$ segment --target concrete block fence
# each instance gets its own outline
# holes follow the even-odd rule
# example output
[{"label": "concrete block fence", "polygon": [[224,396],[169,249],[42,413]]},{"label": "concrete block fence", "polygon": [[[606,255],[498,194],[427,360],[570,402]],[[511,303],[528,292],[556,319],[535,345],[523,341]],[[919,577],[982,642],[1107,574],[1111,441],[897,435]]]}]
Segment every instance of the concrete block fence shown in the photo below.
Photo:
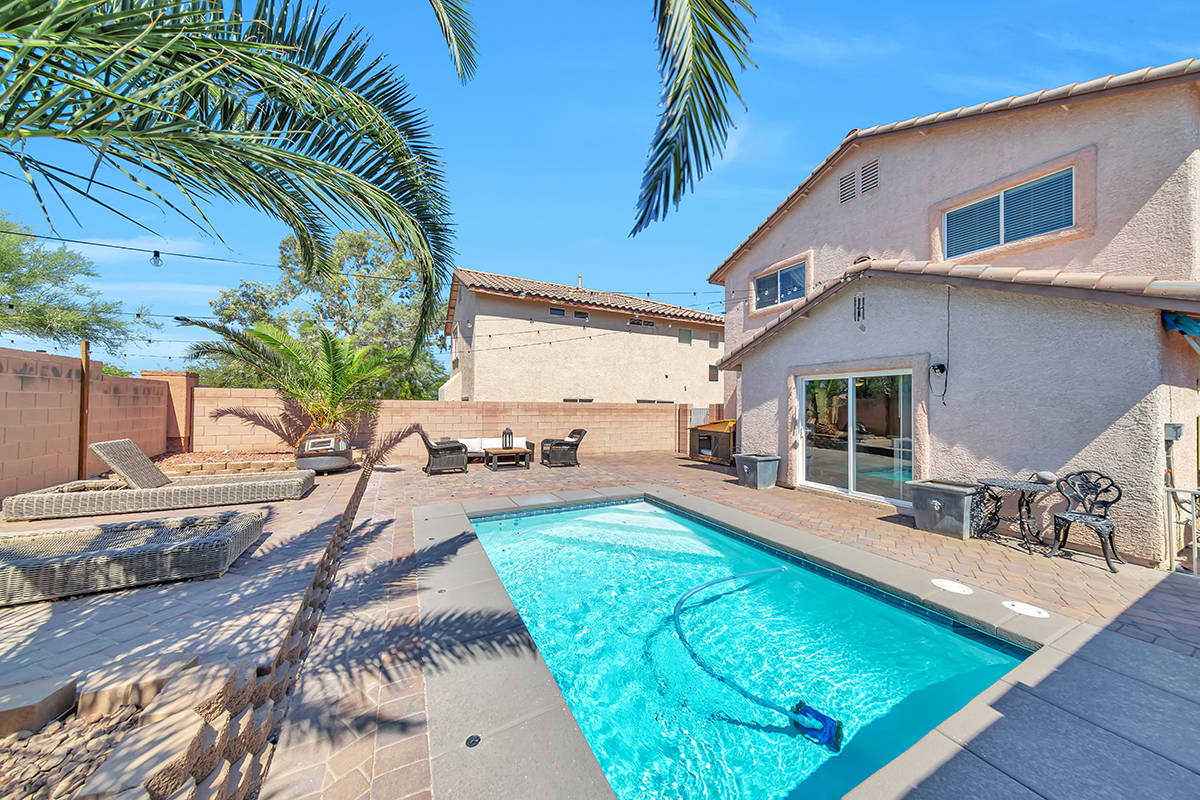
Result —
[{"label": "concrete block fence", "polygon": [[[646,451],[679,452],[680,441],[686,449],[686,428],[691,406],[663,404],[399,401],[383,401],[377,422],[381,432],[419,422],[433,440],[443,436],[458,438],[500,435],[506,427],[536,443],[544,438],[560,438],[576,427],[588,430],[583,452],[597,454]],[[195,452],[281,447],[281,441],[268,431],[230,416],[212,420],[212,413],[222,408],[243,407],[267,415],[277,414],[281,407],[274,393],[268,390],[219,389],[200,387],[194,390],[192,444]],[[416,437],[406,440],[392,453],[391,462],[424,459],[423,444]]]},{"label": "concrete block fence", "polygon": [[[151,457],[166,452],[216,452],[252,449],[280,449],[284,443],[266,430],[229,416],[213,420],[213,412],[226,408],[244,407],[267,415],[277,414],[281,406],[273,391],[198,387],[196,373],[181,371],[143,371],[140,379],[103,375],[99,360],[90,362],[88,443],[128,437]],[[601,454],[620,452],[686,452],[690,406],[665,404],[383,401],[379,417],[380,431],[420,423],[432,438],[499,436],[506,427],[532,441],[565,436],[572,428],[585,428],[589,432],[582,453]],[[78,465],[81,366],[78,358],[0,348],[0,498],[77,479]],[[418,438],[410,438],[392,453],[391,462],[424,460],[424,450]],[[86,475],[101,475],[107,468],[89,452]],[[720,410],[710,406],[710,418]]]},{"label": "concrete block fence", "polygon": [[[81,379],[81,364],[78,358],[0,348],[0,459],[0,497],[38,489],[77,478]],[[101,361],[90,361],[90,408],[88,416],[88,443],[128,437],[151,456],[166,451],[168,384],[163,381],[103,375]],[[107,468],[89,452],[87,465],[88,475],[97,475]]]}]

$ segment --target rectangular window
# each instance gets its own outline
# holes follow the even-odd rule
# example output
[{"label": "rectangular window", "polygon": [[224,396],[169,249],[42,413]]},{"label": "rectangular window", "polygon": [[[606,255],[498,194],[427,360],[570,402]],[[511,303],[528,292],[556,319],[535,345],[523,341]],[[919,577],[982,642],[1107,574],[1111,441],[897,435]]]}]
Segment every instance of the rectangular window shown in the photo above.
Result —
[{"label": "rectangular window", "polygon": [[716,331],[712,331],[709,335],[709,345],[711,349],[720,349],[720,333]]},{"label": "rectangular window", "polygon": [[692,330],[687,328],[679,328],[677,332],[678,338],[678,343],[682,346],[691,346],[692,342]]},{"label": "rectangular window", "polygon": [[555,308],[551,307],[549,310],[549,316],[554,317],[565,317],[565,309],[559,308]]},{"label": "rectangular window", "polygon": [[799,299],[805,296],[806,272],[806,262],[799,263],[755,279],[755,308],[759,309]]},{"label": "rectangular window", "polygon": [[590,317],[590,313],[586,311],[574,311],[574,317],[575,319],[584,321],[588,321]]},{"label": "rectangular window", "polygon": [[589,403],[593,402],[593,398],[564,398],[563,401],[565,403]]},{"label": "rectangular window", "polygon": [[719,382],[719,371],[717,365],[710,365],[708,369],[709,371],[708,378],[710,382]]},{"label": "rectangular window", "polygon": [[1074,167],[1068,168],[1010,188],[991,196],[945,213],[944,218],[945,256],[950,258],[1072,227],[1074,223]]},{"label": "rectangular window", "polygon": [[634,318],[629,320],[628,324],[631,326],[640,327],[654,327],[654,321],[637,318]]}]

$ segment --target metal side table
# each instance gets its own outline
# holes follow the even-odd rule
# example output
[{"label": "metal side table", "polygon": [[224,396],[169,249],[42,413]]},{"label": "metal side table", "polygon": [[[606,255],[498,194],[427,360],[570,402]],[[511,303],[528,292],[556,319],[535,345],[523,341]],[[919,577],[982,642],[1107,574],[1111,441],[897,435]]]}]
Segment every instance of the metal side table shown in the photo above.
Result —
[{"label": "metal side table", "polygon": [[[1038,495],[1056,491],[1055,485],[1033,481],[1009,478],[981,478],[976,480],[984,489],[976,498],[972,508],[973,535],[980,538],[998,538],[994,532],[1001,520],[1018,523],[1024,548],[1031,553],[1034,542],[1041,545],[1041,531],[1034,517],[1032,506],[1034,500]],[[1017,493],[1017,516],[1005,516],[1000,513],[1005,491]]]}]

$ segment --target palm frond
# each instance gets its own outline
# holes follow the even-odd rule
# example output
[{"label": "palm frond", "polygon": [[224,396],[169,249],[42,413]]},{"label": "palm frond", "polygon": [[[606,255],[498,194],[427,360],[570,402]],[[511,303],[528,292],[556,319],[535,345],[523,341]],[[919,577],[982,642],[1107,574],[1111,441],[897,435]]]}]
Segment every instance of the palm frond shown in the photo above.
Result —
[{"label": "palm frond", "polygon": [[734,68],[743,69],[751,63],[748,50],[750,35],[743,14],[754,16],[748,0],[655,0],[660,74],[663,80],[662,109],[643,174],[633,235],[667,214],[711,167],[712,159],[721,155],[733,120],[728,107],[729,95],[741,99]]},{"label": "palm frond", "polygon": [[[370,39],[360,30],[345,30],[341,19],[328,19],[322,6],[300,0],[259,0],[250,16],[242,17],[240,3],[207,0],[0,0],[0,157],[12,160],[51,220],[47,191],[65,199],[85,198],[110,208],[93,190],[98,168],[114,171],[156,203],[219,235],[201,210],[201,200],[223,199],[245,204],[284,221],[295,231],[306,272],[333,270],[330,231],[342,225],[373,227],[416,263],[423,294],[422,332],[431,331],[439,288],[452,267],[452,231],[443,173],[424,117],[395,68],[370,53]],[[474,69],[473,30],[464,6],[454,0],[432,1],[461,75]],[[65,172],[29,153],[26,142],[55,138],[89,151],[95,163],[91,176]],[[154,183],[176,190],[184,201],[175,204]]]}]

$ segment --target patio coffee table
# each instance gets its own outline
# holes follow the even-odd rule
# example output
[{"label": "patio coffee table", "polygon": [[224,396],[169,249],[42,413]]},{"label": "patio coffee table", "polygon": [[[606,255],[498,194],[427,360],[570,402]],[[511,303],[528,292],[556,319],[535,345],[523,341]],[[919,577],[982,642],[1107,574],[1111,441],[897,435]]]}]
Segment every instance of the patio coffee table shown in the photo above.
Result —
[{"label": "patio coffee table", "polygon": [[[972,509],[973,535],[980,538],[996,538],[995,531],[1000,520],[1018,523],[1024,548],[1031,552],[1033,543],[1042,544],[1041,532],[1034,518],[1032,506],[1035,495],[1057,491],[1055,485],[1026,480],[1005,478],[981,478],[976,481],[984,488],[973,500]],[[1017,510],[1017,517],[1000,515],[1000,511],[1003,500],[1000,490],[1018,492]]]},{"label": "patio coffee table", "polygon": [[484,461],[487,468],[493,471],[504,468],[522,468],[529,469],[532,461],[533,450],[525,448],[485,448],[484,453]]}]

